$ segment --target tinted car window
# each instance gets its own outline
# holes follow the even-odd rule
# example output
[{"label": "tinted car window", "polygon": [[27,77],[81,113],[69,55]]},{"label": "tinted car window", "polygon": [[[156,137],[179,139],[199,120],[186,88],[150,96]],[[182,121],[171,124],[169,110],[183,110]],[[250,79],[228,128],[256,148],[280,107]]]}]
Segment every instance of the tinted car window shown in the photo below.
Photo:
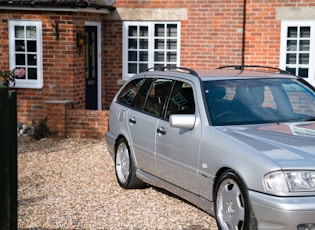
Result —
[{"label": "tinted car window", "polygon": [[142,86],[145,82],[145,79],[144,79],[138,78],[140,79],[136,79],[127,84],[123,90],[121,92],[118,97],[117,101],[126,105],[131,106],[138,92]]},{"label": "tinted car window", "polygon": [[164,106],[166,99],[171,88],[172,84],[173,81],[168,79],[156,79],[151,86],[151,87],[147,95],[146,101],[145,102],[144,111],[157,116],[161,116]]},{"label": "tinted car window", "polygon": [[151,78],[147,78],[145,83],[139,92],[136,99],[135,100],[134,107],[136,110],[140,110],[142,111],[144,107],[144,103],[145,104],[148,92],[151,87],[151,86],[153,79]]},{"label": "tinted car window", "polygon": [[173,90],[171,94],[167,109],[166,116],[168,119],[170,115],[175,114],[194,114],[195,112],[195,104],[192,86],[190,84],[183,82],[179,82],[178,80],[175,85]]}]

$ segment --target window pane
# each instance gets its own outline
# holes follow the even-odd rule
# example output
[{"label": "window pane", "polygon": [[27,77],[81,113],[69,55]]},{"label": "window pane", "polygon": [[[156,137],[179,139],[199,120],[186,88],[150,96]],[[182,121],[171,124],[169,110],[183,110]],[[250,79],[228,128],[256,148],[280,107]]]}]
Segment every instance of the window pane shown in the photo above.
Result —
[{"label": "window pane", "polygon": [[140,39],[140,43],[139,46],[140,44],[140,49],[148,49],[148,39]]},{"label": "window pane", "polygon": [[27,38],[36,38],[36,27],[34,26],[27,26],[26,29],[26,34]]},{"label": "window pane", "polygon": [[170,62],[176,62],[177,58],[176,57],[176,52],[167,52],[167,61]]},{"label": "window pane", "polygon": [[17,54],[15,55],[16,59],[16,65],[25,65],[25,55],[23,54]]},{"label": "window pane", "polygon": [[164,39],[155,39],[155,49],[164,49]]},{"label": "window pane", "polygon": [[171,40],[167,40],[167,49],[177,49],[177,40],[173,39],[169,39]]},{"label": "window pane", "polygon": [[287,51],[297,51],[297,41],[295,40],[288,40],[287,43]]},{"label": "window pane", "polygon": [[164,61],[164,52],[155,52],[154,60],[156,61],[160,61],[160,62]]},{"label": "window pane", "polygon": [[140,60],[141,61],[148,61],[148,52],[146,51],[141,51],[139,52]]},{"label": "window pane", "polygon": [[148,27],[146,26],[140,26],[140,32],[139,36],[142,37],[148,37]]},{"label": "window pane", "polygon": [[31,65],[36,65],[37,63],[36,59],[37,59],[36,55],[32,54],[28,54],[27,57],[28,60],[27,61],[28,63],[26,64]]},{"label": "window pane", "polygon": [[129,39],[128,42],[128,48],[131,49],[137,49],[137,39]]},{"label": "window pane", "polygon": [[309,54],[300,54],[299,57],[299,64],[306,64],[306,66],[309,62]]},{"label": "window pane", "polygon": [[128,66],[128,73],[132,74],[136,74],[137,72],[137,64],[135,63],[129,63]]},{"label": "window pane", "polygon": [[300,41],[299,50],[302,51],[309,51],[310,45],[310,40],[302,40]]},{"label": "window pane", "polygon": [[24,38],[24,27],[22,26],[15,26],[15,38]]},{"label": "window pane", "polygon": [[35,68],[28,68],[28,79],[36,80],[37,78],[37,69]]},{"label": "window pane", "polygon": [[149,92],[148,91],[148,96],[145,105],[144,110],[156,116],[162,116],[162,114],[164,106],[167,96],[172,84],[172,80],[161,79],[157,79],[152,86]]},{"label": "window pane", "polygon": [[144,72],[148,69],[148,65],[146,64],[139,64],[139,72]]},{"label": "window pane", "polygon": [[177,82],[175,86],[169,101],[169,104],[166,112],[166,116],[168,119],[170,115],[175,114],[194,114],[195,112],[195,105],[192,87],[190,84],[182,82]]},{"label": "window pane", "polygon": [[156,68],[160,67],[164,67],[164,65],[163,64],[155,63],[154,66]]},{"label": "window pane", "polygon": [[296,75],[296,69],[295,68],[291,68],[287,67],[286,70],[287,71],[294,75]]},{"label": "window pane", "polygon": [[145,101],[146,103],[147,94],[149,90],[153,79],[151,78],[147,78],[145,81],[145,82],[142,87],[141,92],[139,92],[141,90],[138,90],[138,93],[136,100],[134,100],[135,104],[134,103],[134,108],[138,110],[143,110],[144,106]]},{"label": "window pane", "polygon": [[300,37],[303,38],[310,38],[310,27],[301,27],[300,30]]},{"label": "window pane", "polygon": [[287,54],[287,57],[286,64],[296,64],[296,54]]},{"label": "window pane", "polygon": [[27,41],[27,51],[30,52],[36,52],[37,51],[36,46],[36,41]]},{"label": "window pane", "polygon": [[159,24],[155,25],[155,36],[158,37],[164,37],[164,24]]},{"label": "window pane", "polygon": [[288,32],[287,37],[290,38],[297,38],[297,27],[288,27]]},{"label": "window pane", "polygon": [[25,51],[25,45],[24,40],[16,40],[15,43],[15,51]]},{"label": "window pane", "polygon": [[131,105],[136,97],[137,94],[140,89],[145,82],[145,80],[141,79],[135,79],[126,86],[122,91],[118,97],[118,101],[122,103],[127,105]]},{"label": "window pane", "polygon": [[131,37],[136,37],[137,35],[137,26],[129,26],[128,35]]},{"label": "window pane", "polygon": [[177,25],[175,24],[170,24],[172,25],[167,25],[167,30],[168,28],[167,32],[167,36],[170,37],[177,37]]},{"label": "window pane", "polygon": [[299,68],[298,70],[298,74],[299,76],[307,78],[308,76],[308,69],[306,68]]},{"label": "window pane", "polygon": [[129,51],[128,54],[128,61],[137,61],[137,51]]}]

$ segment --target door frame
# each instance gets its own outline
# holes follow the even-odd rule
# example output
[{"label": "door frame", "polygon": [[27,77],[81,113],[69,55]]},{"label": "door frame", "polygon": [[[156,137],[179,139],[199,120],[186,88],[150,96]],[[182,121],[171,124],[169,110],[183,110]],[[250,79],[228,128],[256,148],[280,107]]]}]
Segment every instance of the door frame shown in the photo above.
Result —
[{"label": "door frame", "polygon": [[84,26],[93,26],[97,27],[97,110],[102,110],[102,99],[101,95],[102,83],[101,75],[102,77],[101,66],[101,44],[101,22],[91,21],[85,21]]}]

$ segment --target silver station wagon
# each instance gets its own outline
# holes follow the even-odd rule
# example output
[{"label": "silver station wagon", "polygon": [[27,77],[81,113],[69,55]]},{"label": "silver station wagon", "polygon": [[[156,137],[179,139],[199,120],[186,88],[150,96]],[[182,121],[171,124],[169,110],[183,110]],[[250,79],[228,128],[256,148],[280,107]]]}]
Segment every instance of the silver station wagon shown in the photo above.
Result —
[{"label": "silver station wagon", "polygon": [[165,189],[191,202],[215,217],[219,229],[282,229],[315,230],[315,89],[303,79],[289,74],[285,71],[278,69],[253,66],[232,67],[227,66],[219,69],[198,72],[187,68],[174,67],[152,68],[131,78],[120,90],[111,104],[109,118],[109,129],[105,134],[108,149],[114,160],[117,180],[124,189],[143,188],[148,184]]}]

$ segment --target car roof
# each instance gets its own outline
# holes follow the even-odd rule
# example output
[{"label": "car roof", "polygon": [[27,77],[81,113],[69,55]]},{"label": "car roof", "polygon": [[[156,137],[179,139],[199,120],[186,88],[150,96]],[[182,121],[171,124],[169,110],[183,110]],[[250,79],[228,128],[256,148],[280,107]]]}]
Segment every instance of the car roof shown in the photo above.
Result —
[{"label": "car roof", "polygon": [[200,70],[194,70],[184,67],[166,67],[152,68],[147,71],[140,74],[140,75],[151,76],[169,76],[188,79],[191,78],[197,78],[203,81],[212,80],[237,79],[243,79],[266,78],[295,78],[297,77],[286,71],[271,67],[257,66],[250,66],[250,70],[249,68],[243,69],[245,68],[236,68],[236,66],[228,66],[226,67],[220,67],[216,69]]},{"label": "car roof", "polygon": [[288,74],[272,72],[261,71],[245,70],[241,70],[221,69],[217,69],[213,70],[201,70],[197,71],[199,77],[203,80],[216,78],[234,79],[255,78],[272,78],[287,77],[294,78],[295,76]]}]

